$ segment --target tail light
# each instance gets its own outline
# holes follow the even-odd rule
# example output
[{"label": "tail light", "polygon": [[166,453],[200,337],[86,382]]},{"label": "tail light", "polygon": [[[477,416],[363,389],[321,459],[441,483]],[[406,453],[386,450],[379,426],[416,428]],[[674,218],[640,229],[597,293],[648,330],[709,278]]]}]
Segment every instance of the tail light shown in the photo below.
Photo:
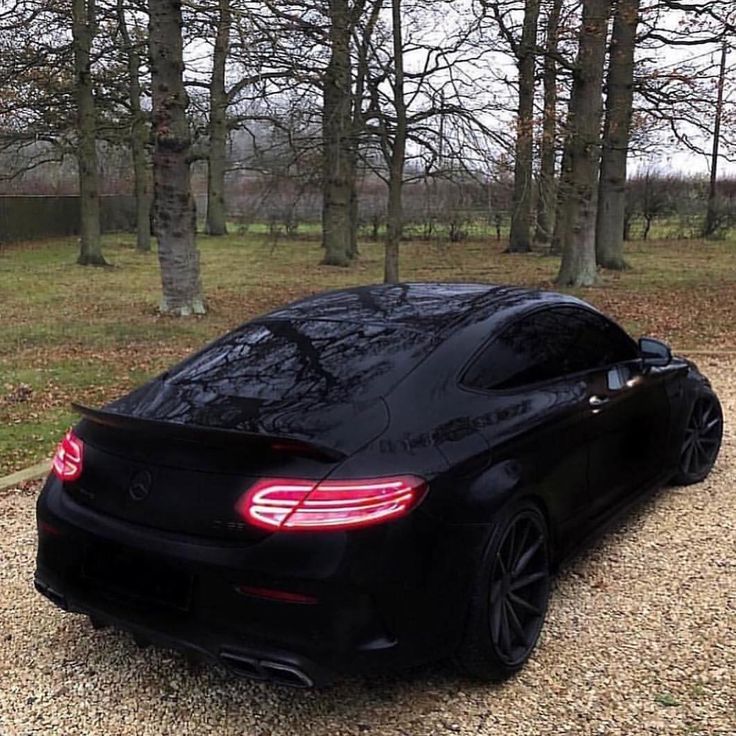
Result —
[{"label": "tail light", "polygon": [[316,596],[284,590],[242,585],[235,587],[242,594],[254,597],[281,602],[312,605],[317,604],[318,600]]},{"label": "tail light", "polygon": [[82,473],[83,455],[83,441],[77,437],[72,430],[69,430],[59,444],[56,450],[52,463],[53,472],[63,481],[73,481],[78,479]]},{"label": "tail light", "polygon": [[250,524],[273,531],[307,530],[320,531],[364,527],[403,517],[422,500],[428,486],[423,479],[412,476],[394,477],[345,481],[329,480],[320,482],[305,480],[283,479],[264,479],[255,484],[238,502],[236,509],[240,516]]}]

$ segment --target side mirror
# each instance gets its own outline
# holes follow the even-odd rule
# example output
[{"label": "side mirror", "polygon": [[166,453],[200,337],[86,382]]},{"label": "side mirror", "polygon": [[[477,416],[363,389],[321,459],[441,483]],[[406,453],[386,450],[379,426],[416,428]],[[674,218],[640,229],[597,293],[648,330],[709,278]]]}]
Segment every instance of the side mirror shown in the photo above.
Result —
[{"label": "side mirror", "polygon": [[644,337],[640,339],[638,344],[643,368],[648,369],[656,367],[663,367],[669,365],[672,360],[672,354],[671,350],[667,344],[659,340],[652,338]]}]

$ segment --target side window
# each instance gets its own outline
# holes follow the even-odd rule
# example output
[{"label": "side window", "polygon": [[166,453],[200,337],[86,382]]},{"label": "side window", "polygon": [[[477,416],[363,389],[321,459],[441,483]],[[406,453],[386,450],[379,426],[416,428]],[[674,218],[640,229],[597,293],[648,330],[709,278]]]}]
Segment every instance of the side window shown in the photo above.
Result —
[{"label": "side window", "polygon": [[634,359],[638,355],[634,343],[619,327],[604,317],[577,307],[559,307],[537,311],[511,324],[487,347],[466,372],[463,382],[471,387],[485,389],[508,389],[554,379],[562,376]]}]

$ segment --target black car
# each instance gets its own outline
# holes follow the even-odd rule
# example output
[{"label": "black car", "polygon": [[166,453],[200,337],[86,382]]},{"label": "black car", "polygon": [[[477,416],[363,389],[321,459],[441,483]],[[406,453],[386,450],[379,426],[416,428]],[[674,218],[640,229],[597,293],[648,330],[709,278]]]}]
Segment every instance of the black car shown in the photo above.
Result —
[{"label": "black car", "polygon": [[485,678],[501,678],[519,669],[535,646],[547,608],[551,569],[645,492],[668,482],[686,484],[703,480],[715,463],[722,435],[722,410],[710,384],[690,361],[673,357],[665,344],[648,338],[635,343],[617,324],[575,297],[514,287],[433,283],[361,287],[314,296],[244,324],[152,381],[100,410],[77,407],[83,418],[62,440],[37,507],[39,542],[35,587],[63,609],[88,615],[94,625],[112,625],[132,632],[137,641],[180,648],[213,658],[238,674],[302,686],[329,681],[334,675],[365,672],[453,657],[466,672]]}]

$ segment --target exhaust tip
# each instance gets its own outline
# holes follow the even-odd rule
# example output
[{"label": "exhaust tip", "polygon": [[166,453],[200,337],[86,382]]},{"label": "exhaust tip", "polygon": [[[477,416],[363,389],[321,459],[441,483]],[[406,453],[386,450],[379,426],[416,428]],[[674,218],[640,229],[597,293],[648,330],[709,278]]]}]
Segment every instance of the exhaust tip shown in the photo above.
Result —
[{"label": "exhaust tip", "polygon": [[64,595],[47,585],[38,578],[34,578],[34,586],[37,592],[38,592],[44,596],[61,609],[68,610],[68,606]]},{"label": "exhaust tip", "polygon": [[267,681],[291,687],[304,688],[310,688],[314,686],[314,682],[311,677],[298,667],[291,664],[267,660],[260,660],[230,651],[222,651],[220,655],[220,659],[226,667],[239,676],[261,681]]},{"label": "exhaust tip", "polygon": [[258,680],[265,680],[267,676],[265,672],[260,668],[257,660],[232,652],[223,651],[220,655],[221,661],[231,670],[237,675]]},{"label": "exhaust tip", "polygon": [[293,687],[310,688],[314,686],[314,682],[307,674],[297,667],[276,662],[264,661],[260,663],[262,668],[271,676],[268,678],[275,682]]}]

